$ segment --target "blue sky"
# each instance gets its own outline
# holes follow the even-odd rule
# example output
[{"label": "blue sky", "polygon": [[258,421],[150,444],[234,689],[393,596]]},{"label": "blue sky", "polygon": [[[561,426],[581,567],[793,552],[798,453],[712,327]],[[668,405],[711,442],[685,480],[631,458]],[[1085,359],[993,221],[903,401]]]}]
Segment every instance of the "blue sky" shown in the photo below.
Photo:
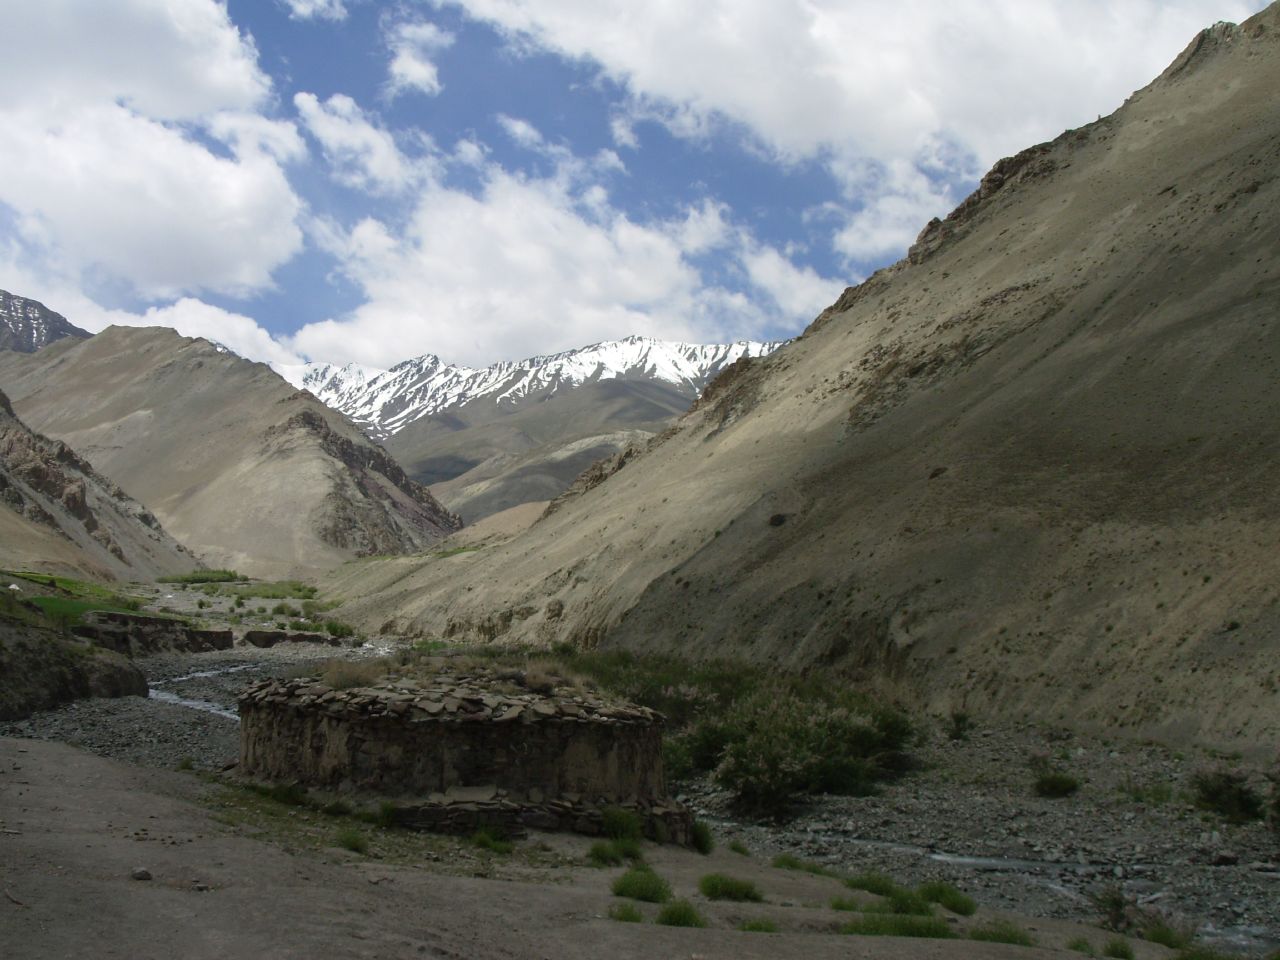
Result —
[{"label": "blue sky", "polygon": [[1245,18],[1266,4],[1256,0],[709,0],[695,5],[618,0],[127,0],[46,0],[0,5],[0,33],[23,39],[0,65],[0,115],[11,145],[0,158],[0,288],[39,299],[91,331],[112,323],[161,324],[222,341],[250,358],[289,364],[304,358],[384,367],[422,352],[477,365],[634,334],[702,342],[794,336],[846,286],[897,259],[930,216],[946,214],[996,159],[1109,112],[1158,73],[1204,25]]}]

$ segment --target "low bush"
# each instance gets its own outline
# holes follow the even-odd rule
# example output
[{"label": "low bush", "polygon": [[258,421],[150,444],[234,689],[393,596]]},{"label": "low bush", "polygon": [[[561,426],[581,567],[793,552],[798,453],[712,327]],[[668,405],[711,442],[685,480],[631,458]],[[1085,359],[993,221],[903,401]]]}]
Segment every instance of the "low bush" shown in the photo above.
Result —
[{"label": "low bush", "polygon": [[348,850],[361,854],[367,853],[369,846],[367,838],[358,830],[354,828],[348,828],[339,832],[335,838],[335,845]]},{"label": "low bush", "polygon": [[779,927],[776,922],[766,918],[760,918],[743,921],[738,927],[738,930],[746,932],[754,932],[775,933],[779,932]]},{"label": "low bush", "polygon": [[694,849],[702,855],[708,855],[714,850],[715,842],[709,827],[704,821],[695,821],[692,830],[692,844]]},{"label": "low bush", "polygon": [[963,916],[972,916],[976,911],[977,907],[976,902],[953,886],[943,882],[932,882],[921,885],[916,892],[927,901],[939,904],[944,908],[956,914]]},{"label": "low bush", "polygon": [[933,912],[931,904],[912,890],[897,889],[884,896],[881,900],[865,907],[865,912],[926,916],[931,916]]},{"label": "low bush", "polygon": [[949,715],[947,729],[947,737],[952,741],[959,742],[967,740],[972,729],[973,725],[972,719],[968,713],[963,711],[953,710]]},{"label": "low bush", "polygon": [[661,925],[680,927],[702,928],[706,926],[706,922],[691,903],[685,900],[676,900],[664,905],[657,915],[655,922]]},{"label": "low bush", "polygon": [[602,812],[603,821],[601,830],[605,836],[614,839],[629,839],[640,840],[643,835],[641,818],[637,812],[614,806],[608,806]]},{"label": "low bush", "polygon": [[642,850],[639,841],[631,838],[625,838],[606,841],[598,841],[592,844],[588,852],[588,860],[595,866],[601,867],[621,865],[626,859],[638,862],[643,860]]},{"label": "low bush", "polygon": [[649,868],[637,866],[629,870],[613,882],[612,891],[615,896],[655,903],[664,903],[671,898],[671,890],[668,883]]},{"label": "low bush", "polygon": [[513,843],[498,836],[486,829],[481,829],[472,834],[470,839],[472,844],[478,848],[500,855],[509,855],[515,847]]},{"label": "low bush", "polygon": [[712,873],[702,877],[699,882],[699,891],[710,900],[727,900],[739,902],[762,902],[764,897],[754,883],[718,873]]},{"label": "low bush", "polygon": [[1230,822],[1239,824],[1262,818],[1263,813],[1263,800],[1259,793],[1251,787],[1245,774],[1239,771],[1214,770],[1199,772],[1193,776],[1191,783],[1195,796],[1195,803],[1198,808],[1215,813]]},{"label": "low bush", "polygon": [[750,850],[739,840],[732,840],[727,846],[729,850],[742,856],[751,856]]},{"label": "low bush", "polygon": [[609,911],[610,918],[618,922],[638,923],[643,922],[643,915],[638,907],[631,903],[624,902],[614,904]]},{"label": "low bush", "polygon": [[297,608],[284,602],[275,604],[271,609],[271,614],[276,616],[293,617],[301,617],[301,611]]},{"label": "low bush", "polygon": [[1141,931],[1142,939],[1174,949],[1180,949],[1189,945],[1193,937],[1185,931],[1177,929],[1167,922],[1161,919],[1155,919],[1144,925]]},{"label": "low bush", "polygon": [[355,628],[343,622],[334,620],[326,620],[323,625],[323,629],[332,637],[337,638],[346,638],[354,636],[356,632]]},{"label": "low bush", "polygon": [[1096,956],[1096,952],[1089,940],[1083,937],[1077,937],[1067,942],[1066,948],[1073,951],[1078,952],[1091,957]]},{"label": "low bush", "polygon": [[947,939],[956,938],[955,934],[945,920],[937,918],[895,914],[865,914],[843,925],[839,930],[843,934]]},{"label": "low bush", "polygon": [[1001,943],[1024,946],[1035,946],[1036,940],[1027,932],[1008,921],[996,920],[982,926],[971,929],[968,934],[969,939],[980,941]]},{"label": "low bush", "polygon": [[1103,947],[1102,956],[1116,960],[1134,960],[1134,952],[1132,947],[1126,939],[1118,937],[1110,940]]},{"label": "low bush", "polygon": [[852,889],[861,890],[881,896],[889,896],[902,890],[892,879],[885,875],[877,872],[869,872],[847,878],[844,883]]},{"label": "low bush", "polygon": [[862,908],[862,902],[854,898],[834,897],[829,902],[831,909],[846,912],[861,912]]},{"label": "low bush", "polygon": [[1119,884],[1110,884],[1088,894],[1089,900],[1100,913],[1102,926],[1109,930],[1118,931],[1126,930],[1131,924],[1131,916],[1134,911],[1134,903]]},{"label": "low bush", "polygon": [[772,861],[772,866],[782,869],[793,870],[822,876],[839,877],[839,873],[831,868],[812,861],[808,861],[788,853],[784,853],[775,856]]},{"label": "low bush", "polygon": [[1040,774],[1034,782],[1034,791],[1038,796],[1056,799],[1064,798],[1077,792],[1080,786],[1079,780],[1073,776],[1061,771],[1051,771]]}]

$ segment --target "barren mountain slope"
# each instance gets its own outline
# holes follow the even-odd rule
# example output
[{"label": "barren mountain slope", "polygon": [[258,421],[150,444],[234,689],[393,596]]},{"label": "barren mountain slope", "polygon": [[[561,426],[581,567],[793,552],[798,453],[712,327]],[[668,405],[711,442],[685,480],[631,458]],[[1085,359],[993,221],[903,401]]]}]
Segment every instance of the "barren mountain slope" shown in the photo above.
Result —
[{"label": "barren mountain slope", "polygon": [[106,579],[149,579],[158,575],[191,571],[198,565],[196,559],[162,530],[156,517],[97,472],[64,444],[33,433],[15,417],[7,398],[0,392],[0,568],[30,570]]},{"label": "barren mountain slope", "polygon": [[68,443],[152,510],[174,536],[210,564],[260,576],[300,575],[325,569],[355,556],[423,548],[457,527],[457,520],[342,417],[306,394],[294,390],[268,368],[166,329],[113,327],[84,342],[53,345],[31,356],[0,356],[0,381],[21,416],[39,429]]},{"label": "barren mountain slope", "polygon": [[598,460],[665,428],[673,418],[686,411],[697,393],[662,382],[614,379],[579,385],[572,389],[531,395],[510,406],[496,404],[489,398],[479,398],[445,414],[435,414],[419,419],[382,442],[416,480],[432,485],[432,493],[469,523],[521,503],[551,499],[562,493],[583,470]]},{"label": "barren mountain slope", "polygon": [[1280,494],[1274,480],[1280,458],[1280,10],[1275,4],[1243,25],[1205,30],[1167,72],[1112,116],[1000,163],[948,221],[929,225],[910,257],[842,296],[796,344],[723,375],[674,434],[503,546],[440,559],[351,565],[332,580],[350,598],[346,616],[430,633],[743,655],[795,667],[824,666],[889,678],[931,708],[1022,715],[1272,749],[1280,728]]},{"label": "barren mountain slope", "polygon": [[81,339],[91,336],[88,332],[69,323],[65,317],[50,310],[43,303],[0,290],[0,350],[11,350],[21,352],[34,352],[55,341],[66,338]]}]

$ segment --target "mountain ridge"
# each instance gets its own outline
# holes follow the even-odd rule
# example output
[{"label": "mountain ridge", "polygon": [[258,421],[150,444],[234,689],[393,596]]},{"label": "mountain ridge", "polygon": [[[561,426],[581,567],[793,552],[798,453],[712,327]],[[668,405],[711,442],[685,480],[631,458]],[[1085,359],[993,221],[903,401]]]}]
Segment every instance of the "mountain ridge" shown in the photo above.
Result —
[{"label": "mountain ridge", "polygon": [[65,338],[85,339],[92,335],[88,332],[71,324],[65,317],[51,310],[41,302],[0,290],[0,350],[10,350],[27,353],[35,352],[52,343]]}]

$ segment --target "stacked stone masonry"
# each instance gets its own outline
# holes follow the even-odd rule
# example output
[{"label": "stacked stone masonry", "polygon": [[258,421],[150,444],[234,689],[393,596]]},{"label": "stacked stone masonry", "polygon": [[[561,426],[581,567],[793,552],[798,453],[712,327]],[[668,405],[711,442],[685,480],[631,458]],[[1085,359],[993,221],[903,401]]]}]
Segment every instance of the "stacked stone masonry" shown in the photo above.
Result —
[{"label": "stacked stone masonry", "polygon": [[617,806],[637,812],[650,838],[688,844],[693,821],[687,810],[667,796],[661,761],[661,716],[648,709],[590,695],[549,696],[530,691],[502,692],[489,677],[440,674],[421,681],[397,680],[369,688],[336,691],[314,679],[267,680],[247,688],[240,697],[241,735],[240,771],[247,776],[341,792],[373,793],[396,800],[397,819],[407,826],[460,834],[485,826],[517,834],[523,827],[600,834],[604,807]]}]

